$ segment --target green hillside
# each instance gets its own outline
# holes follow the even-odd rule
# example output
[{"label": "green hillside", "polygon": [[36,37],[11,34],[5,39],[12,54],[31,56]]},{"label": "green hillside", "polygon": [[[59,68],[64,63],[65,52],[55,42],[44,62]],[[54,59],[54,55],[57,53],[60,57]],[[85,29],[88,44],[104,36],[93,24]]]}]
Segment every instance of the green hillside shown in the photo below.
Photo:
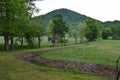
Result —
[{"label": "green hillside", "polygon": [[[89,18],[91,18],[84,15],[78,13],[71,10],[65,9],[58,9],[53,11],[52,11],[46,14],[45,15],[45,25],[48,26],[49,22],[49,20],[53,18],[55,14],[61,14],[66,22],[67,22],[68,25],[72,27],[76,26],[81,22]],[[33,20],[34,23],[39,23],[39,17],[41,16],[36,16],[38,17],[34,17]]]},{"label": "green hillside", "polygon": [[[60,9],[54,10],[46,14],[45,15],[45,22],[46,28],[48,26],[50,19],[52,19],[53,18],[55,14],[61,14],[62,15],[64,19],[67,23],[69,26],[74,27],[78,25],[79,23],[89,18],[92,18],[85,15],[75,12],[71,10],[62,8],[63,9]],[[103,22],[104,27],[114,27],[120,25],[120,21],[114,20],[116,21],[109,21]],[[39,21],[40,17],[41,16],[37,16],[33,18],[33,22],[39,24],[39,23],[40,19]]]}]

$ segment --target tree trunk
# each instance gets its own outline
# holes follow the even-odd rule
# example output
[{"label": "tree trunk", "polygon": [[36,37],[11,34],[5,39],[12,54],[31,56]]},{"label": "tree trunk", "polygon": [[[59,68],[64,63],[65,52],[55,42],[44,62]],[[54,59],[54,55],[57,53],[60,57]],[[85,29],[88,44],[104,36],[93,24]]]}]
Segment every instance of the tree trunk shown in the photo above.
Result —
[{"label": "tree trunk", "polygon": [[77,44],[77,34],[75,37],[75,44]]},{"label": "tree trunk", "polygon": [[36,46],[35,41],[35,37],[34,35],[32,40],[33,48],[37,47]]},{"label": "tree trunk", "polygon": [[21,49],[23,49],[23,41],[24,41],[23,37],[21,37]]},{"label": "tree trunk", "polygon": [[11,52],[14,48],[14,41],[12,36],[10,39],[11,42],[10,47]]},{"label": "tree trunk", "polygon": [[65,37],[64,36],[64,47],[66,44],[65,45],[66,41]]},{"label": "tree trunk", "polygon": [[29,48],[34,48],[34,45],[33,40],[29,40],[28,43],[28,45],[31,47]]},{"label": "tree trunk", "polygon": [[38,39],[38,47],[41,47],[41,36],[39,34]]},{"label": "tree trunk", "polygon": [[9,51],[9,39],[8,34],[4,34],[4,36],[5,48],[6,51]]},{"label": "tree trunk", "polygon": [[80,43],[83,43],[83,37],[80,37]]}]

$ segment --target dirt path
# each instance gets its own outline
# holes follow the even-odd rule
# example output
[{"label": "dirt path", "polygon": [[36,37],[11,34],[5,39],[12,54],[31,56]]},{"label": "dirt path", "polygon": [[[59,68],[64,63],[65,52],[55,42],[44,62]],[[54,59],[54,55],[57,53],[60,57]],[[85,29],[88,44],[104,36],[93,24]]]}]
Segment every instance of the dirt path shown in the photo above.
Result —
[{"label": "dirt path", "polygon": [[20,55],[17,57],[21,60],[31,63],[39,65],[48,66],[56,66],[61,69],[63,69],[68,68],[73,69],[73,68],[83,73],[97,74],[102,75],[114,75],[116,74],[116,70],[115,67],[106,66],[100,65],[91,64],[78,62],[72,62],[68,61],[54,60],[45,59],[41,57],[40,56],[40,55],[45,53],[58,51],[63,50],[74,48],[77,48],[81,46],[79,45],[75,45],[77,46],[72,46],[68,47],[60,48],[45,50],[37,52],[29,53],[24,55]]}]

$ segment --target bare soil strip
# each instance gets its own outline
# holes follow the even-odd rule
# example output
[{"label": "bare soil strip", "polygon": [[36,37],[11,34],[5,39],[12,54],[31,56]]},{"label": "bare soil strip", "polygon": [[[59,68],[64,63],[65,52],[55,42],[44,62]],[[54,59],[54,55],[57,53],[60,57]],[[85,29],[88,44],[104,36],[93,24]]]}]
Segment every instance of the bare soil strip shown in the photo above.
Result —
[{"label": "bare soil strip", "polygon": [[34,64],[45,66],[56,66],[61,69],[69,68],[73,69],[72,68],[76,69],[81,72],[84,73],[94,74],[105,75],[110,75],[108,76],[113,75],[117,74],[116,73],[116,68],[114,67],[101,65],[91,64],[80,62],[72,62],[68,61],[54,60],[45,59],[39,56],[45,53],[53,52],[63,50],[74,48],[77,48],[81,46],[79,45],[75,45],[77,46],[73,46],[61,48],[53,49],[45,50],[37,52],[29,53],[24,55],[20,55],[16,57],[19,58],[21,60]]}]

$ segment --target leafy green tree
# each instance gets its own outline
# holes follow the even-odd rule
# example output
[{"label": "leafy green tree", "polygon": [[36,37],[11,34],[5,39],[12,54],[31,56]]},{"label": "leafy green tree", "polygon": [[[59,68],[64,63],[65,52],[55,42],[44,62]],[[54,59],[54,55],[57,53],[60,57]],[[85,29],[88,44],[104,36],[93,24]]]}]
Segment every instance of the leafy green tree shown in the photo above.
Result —
[{"label": "leafy green tree", "polygon": [[[56,35],[58,35],[59,39],[65,39],[65,35],[68,31],[68,25],[67,27],[66,23],[63,18],[62,15],[58,14],[54,16],[54,17],[50,22],[49,30],[50,28],[49,33],[50,33],[55,36]],[[54,38],[55,38],[55,37],[54,36]]]},{"label": "leafy green tree", "polygon": [[[28,22],[28,23],[25,28],[25,38],[28,44],[28,46],[32,47],[30,48],[41,47],[41,38],[45,33],[44,21],[44,17],[42,14],[39,20],[39,23],[35,23],[32,21]],[[38,43],[37,40],[36,39],[38,39]]]},{"label": "leafy green tree", "polygon": [[37,31],[38,30],[37,34],[38,40],[38,47],[41,47],[41,38],[45,33],[45,27],[44,23],[45,25],[44,20],[44,16],[42,14],[40,17],[40,23],[39,21],[40,25],[39,23],[38,27]]},{"label": "leafy green tree", "polygon": [[102,24],[97,21],[92,19],[88,19],[87,21],[86,19],[86,27],[85,32],[85,36],[88,40],[89,41],[93,41],[97,40],[101,33],[100,33],[102,29]]},{"label": "leafy green tree", "polygon": [[112,35],[112,31],[111,28],[104,28],[102,34],[102,38],[104,39],[108,39],[108,37]]},{"label": "leafy green tree", "polygon": [[53,34],[53,27],[54,25],[51,19],[49,22],[49,27],[47,27],[47,35],[52,34]]},{"label": "leafy green tree", "polygon": [[36,46],[41,47],[41,43],[42,39],[41,38],[44,34],[45,36],[45,30],[44,26],[40,25],[39,26],[37,25],[35,26],[36,28],[37,33],[36,31],[36,36],[38,39],[38,45]]},{"label": "leafy green tree", "polygon": [[85,22],[83,22],[79,24],[78,27],[78,34],[80,37],[80,43],[82,43],[84,39],[85,35],[85,30],[86,26]]},{"label": "leafy green tree", "polygon": [[107,27],[111,29],[112,33],[112,35],[110,35],[114,38],[112,39],[119,39],[120,35],[120,21],[116,20],[114,21],[110,21],[104,22],[104,25],[106,29]]},{"label": "leafy green tree", "polygon": [[68,27],[66,26],[66,22],[64,21],[62,16],[59,14],[57,15],[55,15],[52,21],[53,21],[53,25],[54,23],[53,27],[52,32],[53,30],[53,34],[58,34],[60,38],[61,37],[65,37],[66,32],[68,32]]},{"label": "leafy green tree", "polygon": [[[33,2],[34,1],[36,0],[0,0],[0,19],[1,27],[0,27],[3,37],[4,35],[5,45],[5,50],[8,51],[11,49],[12,51],[13,49],[14,42],[13,38],[19,34],[17,34],[19,31],[19,25],[20,21],[19,20],[24,17],[21,17],[27,14],[28,16],[32,16],[30,15],[34,12],[34,8],[37,12],[37,9],[35,9],[35,6]],[[9,49],[9,40],[11,40],[11,46]]]},{"label": "leafy green tree", "polygon": [[5,48],[8,52],[9,48],[9,38],[11,41],[11,51],[13,48],[13,37],[17,35],[16,33],[18,32],[18,19],[21,17],[19,17],[21,10],[22,12],[24,8],[25,10],[25,0],[24,3],[21,3],[19,2],[24,0],[15,1],[17,0],[6,0],[2,1],[4,0],[0,1],[0,6],[2,6],[1,11],[0,9],[1,16],[0,17],[0,21],[2,24],[1,23],[2,35],[4,36],[5,44]]},{"label": "leafy green tree", "polygon": [[117,24],[111,27],[111,29],[114,37],[114,35],[115,35],[119,37],[120,37],[120,24]]},{"label": "leafy green tree", "polygon": [[17,39],[20,43],[20,48],[23,49],[24,40],[26,27],[28,25],[25,23],[29,23],[29,16],[24,15],[23,17],[22,15],[19,21],[19,30],[18,34]]},{"label": "leafy green tree", "polygon": [[25,28],[25,35],[24,35],[27,42],[28,46],[33,47],[34,45],[32,39],[33,34],[34,36],[34,29],[31,25],[31,24],[28,23]]},{"label": "leafy green tree", "polygon": [[76,27],[72,29],[72,33],[73,37],[75,40],[75,44],[77,44],[78,40],[78,31],[77,27]]}]

